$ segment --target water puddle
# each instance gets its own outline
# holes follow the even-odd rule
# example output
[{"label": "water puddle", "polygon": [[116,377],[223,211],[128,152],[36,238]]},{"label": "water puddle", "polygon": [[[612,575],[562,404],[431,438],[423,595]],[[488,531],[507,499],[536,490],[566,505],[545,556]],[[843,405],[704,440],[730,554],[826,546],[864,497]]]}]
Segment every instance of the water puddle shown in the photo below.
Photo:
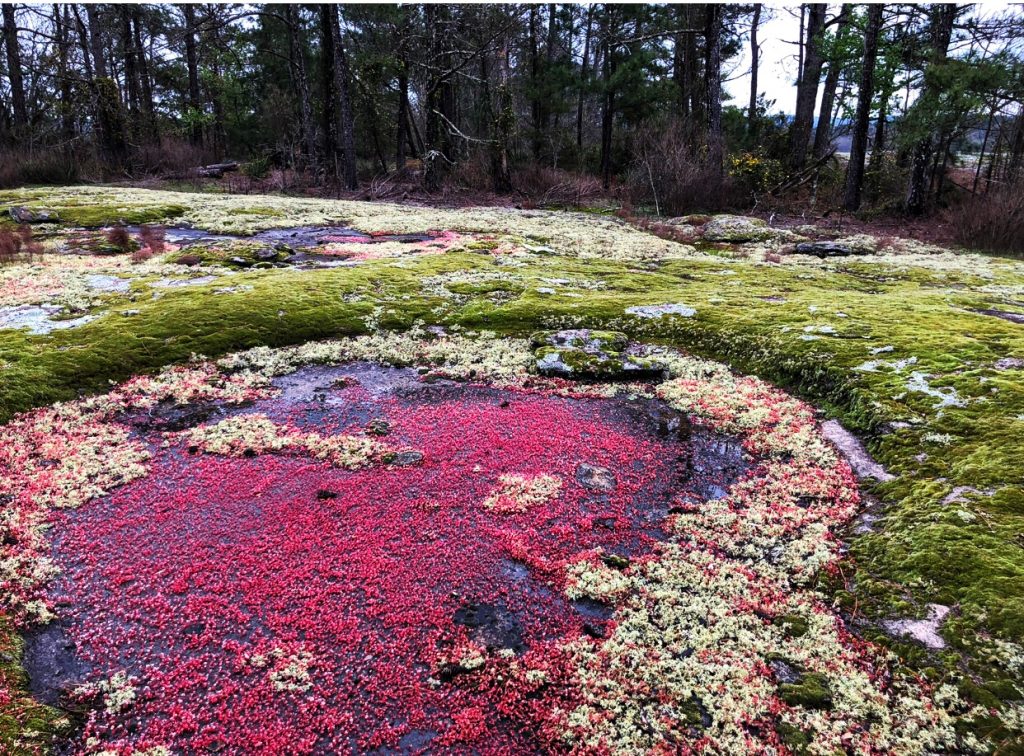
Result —
[{"label": "water puddle", "polygon": [[34,335],[45,335],[57,330],[76,328],[96,319],[97,315],[84,315],[74,318],[58,318],[65,312],[61,306],[42,304],[44,305],[24,305],[5,307],[0,307],[0,330],[7,329],[23,329]]}]

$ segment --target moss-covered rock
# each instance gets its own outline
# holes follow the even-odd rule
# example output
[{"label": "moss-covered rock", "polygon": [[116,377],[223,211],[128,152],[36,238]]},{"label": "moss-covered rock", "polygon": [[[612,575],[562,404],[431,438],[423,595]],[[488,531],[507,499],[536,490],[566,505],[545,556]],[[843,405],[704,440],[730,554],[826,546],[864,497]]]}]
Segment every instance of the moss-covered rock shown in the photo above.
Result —
[{"label": "moss-covered rock", "polygon": [[778,238],[788,238],[788,234],[771,228],[761,219],[748,217],[729,215],[716,215],[704,225],[703,240],[711,242],[726,242],[735,243],[765,241]]},{"label": "moss-covered rock", "polygon": [[659,375],[664,371],[664,365],[655,360],[626,352],[628,338],[622,332],[585,329],[573,329],[554,332],[537,332],[530,339],[536,347],[535,352],[537,369],[541,374],[559,377],[613,380],[639,379]]},{"label": "moss-covered rock", "polygon": [[797,682],[780,684],[780,696],[787,704],[812,709],[829,709],[832,705],[832,692],[827,677],[819,673],[807,673]]},{"label": "moss-covered rock", "polygon": [[[280,214],[229,214],[253,199],[99,187],[0,192],[0,205],[55,209],[63,221],[77,225],[89,214],[105,223],[151,212],[163,221],[169,207],[185,208],[179,220],[212,230],[251,233],[254,229],[342,222],[363,229],[397,232],[452,228],[489,232],[499,229],[525,241],[513,255],[492,250],[454,251],[322,271],[246,270],[231,274],[231,283],[152,291],[142,273],[127,293],[112,293],[89,312],[99,317],[79,327],[36,336],[13,330],[0,331],[0,420],[22,410],[104,388],[114,381],[201,353],[210,356],[261,344],[280,345],[380,329],[406,329],[416,322],[518,335],[587,328],[688,350],[758,375],[808,398],[865,440],[866,449],[895,476],[889,482],[865,484],[880,503],[874,529],[850,537],[851,556],[834,586],[836,599],[870,623],[909,615],[931,601],[958,608],[942,630],[949,647],[936,653],[864,627],[872,639],[895,644],[909,664],[928,666],[937,682],[983,681],[962,689],[969,699],[1005,703],[1021,686],[1024,637],[1024,487],[1024,368],[1024,326],[978,311],[1011,310],[1024,296],[1024,264],[907,244],[835,260],[786,255],[781,263],[694,251],[624,226],[616,219],[569,213],[434,210],[377,204],[266,197],[258,202]],[[639,318],[626,310],[654,302],[687,303],[700,316]],[[580,348],[562,360],[579,368],[592,369],[593,355]],[[464,280],[473,282],[443,290],[422,285],[431,279]],[[561,279],[557,295],[539,295],[536,288]],[[785,620],[781,631],[799,638],[800,622]],[[4,268],[0,276],[43,275]],[[481,285],[483,273],[501,280]],[[958,402],[941,404],[954,390]],[[560,349],[541,339],[541,349]]]}]

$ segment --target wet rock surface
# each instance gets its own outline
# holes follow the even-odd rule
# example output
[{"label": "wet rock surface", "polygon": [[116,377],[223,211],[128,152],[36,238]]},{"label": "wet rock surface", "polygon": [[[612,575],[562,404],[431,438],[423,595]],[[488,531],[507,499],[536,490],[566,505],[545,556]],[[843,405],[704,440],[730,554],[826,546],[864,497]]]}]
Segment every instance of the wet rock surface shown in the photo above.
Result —
[{"label": "wet rock surface", "polygon": [[992,317],[996,317],[1017,324],[1024,324],[1024,313],[1020,313],[1001,310],[992,308],[986,309],[975,309],[970,311],[975,313]]},{"label": "wet rock surface", "polygon": [[94,320],[99,316],[89,314],[73,317],[61,317],[66,314],[62,307],[44,304],[42,305],[23,305],[7,307],[0,307],[0,329],[23,329],[34,335],[42,335],[50,333],[56,330],[62,330],[79,327]]},{"label": "wet rock surface", "polygon": [[822,258],[841,257],[864,254],[869,254],[875,250],[864,246],[840,240],[822,241],[804,242],[796,244],[794,250],[798,254],[812,255]]},{"label": "wet rock surface", "polygon": [[517,654],[522,654],[527,647],[523,637],[523,626],[513,612],[501,602],[493,603],[468,603],[457,610],[454,615],[454,622],[469,629],[471,637],[489,651],[510,650]]},{"label": "wet rock surface", "polygon": [[53,707],[67,703],[67,698],[73,689],[88,679],[91,668],[80,656],[65,621],[55,620],[29,633],[25,638],[26,644],[22,662],[29,679],[29,689],[38,700]]},{"label": "wet rock surface", "polygon": [[[319,268],[342,267],[353,264],[342,255],[317,253],[318,249],[333,244],[360,244],[371,245],[389,242],[414,245],[430,241],[437,237],[433,234],[366,234],[351,228],[340,226],[311,226],[266,230],[250,236],[211,233],[198,229],[183,227],[169,227],[164,230],[167,242],[178,246],[187,255],[191,250],[200,252],[205,248],[223,245],[232,250],[238,245],[243,254],[226,257],[225,262],[238,267],[282,267]],[[138,233],[138,227],[130,227],[129,232]]]},{"label": "wet rock surface", "polygon": [[[325,695],[374,722],[400,719],[387,681],[399,673],[418,710],[448,712],[455,694],[507,652],[521,657],[570,637],[606,638],[616,607],[591,600],[569,601],[543,566],[592,548],[612,570],[624,570],[668,536],[664,524],[675,501],[718,495],[750,469],[739,443],[704,431],[657,399],[575,398],[442,380],[427,383],[417,370],[357,362],[334,366],[308,366],[273,380],[278,395],[246,405],[164,403],[123,419],[153,452],[151,475],[76,510],[63,511],[53,558],[63,571],[53,586],[68,636],[28,638],[35,691],[53,701],[68,684],[107,678],[126,667],[154,693],[135,702],[130,716],[141,734],[168,717],[165,707],[180,704],[173,671],[184,664],[210,671],[202,695],[245,658],[278,647],[301,632],[301,647],[286,646],[282,660],[313,658],[313,695]],[[227,417],[257,413],[305,432],[364,435],[410,455],[407,467],[391,462],[359,470],[336,469],[308,458],[268,453],[229,458],[164,444],[164,433],[215,424]],[[535,470],[558,477],[562,487],[553,499],[510,520],[481,506],[501,474]],[[248,685],[266,685],[267,674],[300,674],[292,666],[240,673]],[[294,717],[285,699],[269,688],[262,705]],[[483,653],[461,651],[448,634],[467,636]],[[124,554],[149,567],[124,573]],[[424,725],[412,741],[430,743],[434,729]],[[520,736],[499,722],[496,729],[512,742]]]},{"label": "wet rock surface", "polygon": [[8,208],[8,214],[15,223],[23,224],[46,223],[50,223],[59,221],[59,216],[55,211],[44,209],[32,209],[20,206],[17,206]]}]

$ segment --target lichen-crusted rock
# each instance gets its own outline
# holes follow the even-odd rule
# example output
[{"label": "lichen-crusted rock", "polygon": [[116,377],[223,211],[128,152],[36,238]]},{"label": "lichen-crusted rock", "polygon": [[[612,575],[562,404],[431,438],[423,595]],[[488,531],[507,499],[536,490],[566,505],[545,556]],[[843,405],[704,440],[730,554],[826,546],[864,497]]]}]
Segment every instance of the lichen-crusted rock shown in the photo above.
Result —
[{"label": "lichen-crusted rock", "polygon": [[681,226],[679,225],[696,226],[700,226],[705,224],[712,220],[712,216],[696,214],[679,216],[666,219],[661,222],[666,225]]},{"label": "lichen-crusted rock", "polygon": [[782,237],[789,236],[785,232],[770,228],[762,219],[741,216],[727,215],[719,215],[712,218],[705,226],[703,234],[704,241],[738,243],[742,242],[765,241]]},{"label": "lichen-crusted rock", "polygon": [[624,351],[628,345],[628,337],[623,333],[616,331],[584,329],[568,329],[568,330],[545,332],[536,332],[531,337],[531,342],[534,349],[546,346],[581,350],[593,354]]},{"label": "lichen-crusted rock", "polygon": [[617,485],[617,479],[613,472],[608,468],[588,463],[581,463],[576,470],[576,480],[584,487],[589,489],[606,491],[613,490]]},{"label": "lichen-crusted rock", "polygon": [[555,332],[538,332],[531,337],[538,372],[543,375],[567,378],[581,378],[611,380],[632,380],[660,376],[665,368],[661,362],[627,353],[628,338],[620,332],[583,329],[573,329]]},{"label": "lichen-crusted rock", "polygon": [[666,303],[668,304],[633,306],[626,308],[625,313],[638,317],[650,319],[659,318],[669,315],[674,315],[687,318],[696,316],[696,309],[687,305],[679,303]]},{"label": "lichen-crusted rock", "polygon": [[44,209],[38,210],[34,210],[21,206],[9,207],[8,211],[10,216],[16,223],[25,224],[38,223],[57,222],[59,218],[57,213],[53,211]]},{"label": "lichen-crusted rock", "polygon": [[796,253],[801,254],[813,255],[822,258],[874,254],[877,250],[877,241],[872,237],[864,235],[857,235],[829,241],[815,241],[798,243],[795,248]]}]

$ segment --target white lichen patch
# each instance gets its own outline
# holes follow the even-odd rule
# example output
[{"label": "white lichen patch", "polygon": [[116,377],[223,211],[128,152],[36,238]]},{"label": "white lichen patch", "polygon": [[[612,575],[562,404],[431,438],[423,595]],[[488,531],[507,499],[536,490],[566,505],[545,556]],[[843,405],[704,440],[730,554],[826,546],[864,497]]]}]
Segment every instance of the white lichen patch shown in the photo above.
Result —
[{"label": "white lichen patch", "polygon": [[499,477],[497,485],[483,502],[483,507],[498,514],[515,514],[522,513],[556,497],[560,492],[562,485],[561,479],[555,476],[543,474],[530,476],[515,474],[504,474]]},{"label": "white lichen patch", "polygon": [[922,371],[913,371],[905,384],[909,391],[928,395],[939,400],[933,405],[933,409],[943,409],[949,407],[963,407],[967,405],[967,400],[961,398],[955,387],[935,387],[931,386],[928,379],[932,376]]},{"label": "white lichen patch", "polygon": [[686,318],[694,317],[697,313],[696,309],[684,304],[675,303],[675,304],[646,305],[642,306],[633,306],[626,308],[625,312],[636,317],[652,319],[673,315]]},{"label": "white lichen patch", "polygon": [[126,672],[120,670],[108,679],[77,687],[74,692],[74,696],[81,699],[101,697],[105,711],[109,714],[116,714],[126,709],[135,701],[137,694],[133,679],[128,676]]},{"label": "white lichen patch", "polygon": [[338,467],[353,469],[367,465],[382,458],[389,449],[386,445],[367,437],[347,435],[324,436],[314,432],[302,432],[292,427],[279,424],[260,414],[246,414],[227,418],[213,425],[201,426],[179,435],[185,442],[207,453],[237,456],[290,450],[307,453],[317,459],[327,461]]},{"label": "white lichen patch", "polygon": [[882,622],[883,628],[892,635],[909,637],[919,642],[930,649],[941,649],[945,647],[946,643],[939,633],[941,625],[950,612],[950,607],[937,604],[928,604],[928,616],[923,619],[909,619],[887,620]]}]

